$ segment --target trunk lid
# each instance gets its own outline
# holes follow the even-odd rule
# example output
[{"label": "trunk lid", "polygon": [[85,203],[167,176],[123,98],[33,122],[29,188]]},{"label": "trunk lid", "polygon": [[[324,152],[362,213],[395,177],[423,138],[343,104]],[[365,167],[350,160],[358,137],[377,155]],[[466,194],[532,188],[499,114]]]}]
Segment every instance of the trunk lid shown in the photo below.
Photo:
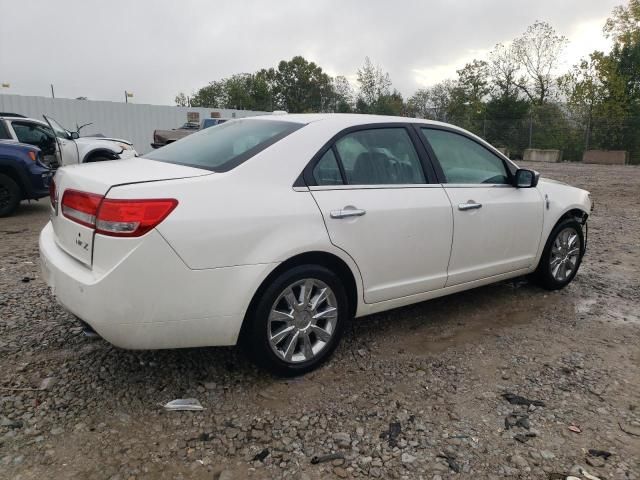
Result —
[{"label": "trunk lid", "polygon": [[77,260],[90,267],[92,263],[94,229],[80,224],[65,217],[62,212],[62,202],[65,191],[74,190],[104,196],[113,186],[139,183],[179,179],[214,174],[210,171],[190,167],[138,158],[127,160],[119,160],[70,166],[58,169],[54,179],[56,188],[55,199],[51,214],[51,220],[55,235],[56,242],[60,247]]}]

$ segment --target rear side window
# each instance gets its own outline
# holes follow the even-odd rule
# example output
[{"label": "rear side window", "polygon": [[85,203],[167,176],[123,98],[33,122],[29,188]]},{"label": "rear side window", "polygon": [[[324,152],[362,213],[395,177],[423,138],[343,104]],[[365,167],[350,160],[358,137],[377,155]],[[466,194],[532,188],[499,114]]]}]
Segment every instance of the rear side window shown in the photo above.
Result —
[{"label": "rear side window", "polygon": [[332,149],[329,149],[317,163],[313,171],[313,176],[315,181],[318,186],[329,185],[342,185],[343,181],[336,157],[335,156]]},{"label": "rear side window", "polygon": [[145,155],[144,158],[206,169],[219,172],[229,171],[258,153],[295,131],[304,126],[304,124],[282,121],[243,119],[224,123],[213,128],[207,128]]},{"label": "rear side window", "polygon": [[417,153],[405,128],[377,128],[379,129],[361,130],[348,134],[338,140],[335,145],[346,175],[347,183],[351,185],[417,184],[426,183],[423,169]]}]

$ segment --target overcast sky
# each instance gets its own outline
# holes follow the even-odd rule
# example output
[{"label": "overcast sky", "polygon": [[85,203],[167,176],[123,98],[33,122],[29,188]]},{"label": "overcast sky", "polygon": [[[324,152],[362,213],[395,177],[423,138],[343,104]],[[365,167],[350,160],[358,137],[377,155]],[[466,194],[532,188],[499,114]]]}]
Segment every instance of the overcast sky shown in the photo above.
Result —
[{"label": "overcast sky", "polygon": [[405,95],[410,95],[418,88],[454,76],[456,70],[473,58],[481,58],[497,43],[512,40],[537,19],[547,21],[571,41],[564,56],[565,68],[595,49],[605,49],[608,45],[602,35],[602,26],[612,9],[625,0],[255,0],[108,0],[0,0],[0,83],[10,83],[10,88],[0,88],[0,93],[50,96],[50,84],[54,84],[56,96],[72,98],[83,96],[93,99],[123,101],[124,89],[133,92],[135,103],[172,104],[176,93],[183,91],[189,94],[211,81],[236,73],[254,71],[299,54],[316,62],[332,75],[343,75],[352,78],[366,55],[389,72],[394,85]]}]

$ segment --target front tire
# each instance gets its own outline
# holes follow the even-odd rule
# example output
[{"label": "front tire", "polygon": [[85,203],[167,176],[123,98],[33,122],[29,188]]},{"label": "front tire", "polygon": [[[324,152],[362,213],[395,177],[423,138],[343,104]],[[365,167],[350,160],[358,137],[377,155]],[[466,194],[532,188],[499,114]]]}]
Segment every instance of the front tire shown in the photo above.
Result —
[{"label": "front tire", "polygon": [[17,209],[21,199],[21,191],[19,186],[13,179],[6,175],[0,173],[0,217],[6,217],[12,215]]},{"label": "front tire", "polygon": [[343,333],[349,312],[347,298],[344,287],[338,276],[327,268],[317,265],[301,265],[293,268],[277,276],[260,295],[257,302],[247,318],[247,326],[245,342],[249,354],[258,366],[283,376],[295,376],[311,371],[327,360],[338,344]]},{"label": "front tire", "polygon": [[557,290],[563,288],[573,280],[580,266],[585,250],[585,245],[582,224],[574,219],[566,219],[556,224],[549,237],[534,276],[539,285],[549,290]]}]

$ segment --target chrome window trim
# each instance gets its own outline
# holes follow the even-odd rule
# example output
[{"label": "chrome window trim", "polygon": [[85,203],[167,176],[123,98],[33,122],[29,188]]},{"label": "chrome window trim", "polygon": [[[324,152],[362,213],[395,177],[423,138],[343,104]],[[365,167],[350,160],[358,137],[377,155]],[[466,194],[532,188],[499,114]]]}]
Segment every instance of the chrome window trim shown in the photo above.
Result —
[{"label": "chrome window trim", "polygon": [[476,183],[471,184],[455,183],[445,183],[441,185],[445,188],[517,188],[510,184],[474,184]]},{"label": "chrome window trim", "polygon": [[379,185],[336,185],[314,186],[308,186],[309,191],[339,190],[366,190],[389,189],[425,188],[443,188],[443,184],[383,184]]}]

